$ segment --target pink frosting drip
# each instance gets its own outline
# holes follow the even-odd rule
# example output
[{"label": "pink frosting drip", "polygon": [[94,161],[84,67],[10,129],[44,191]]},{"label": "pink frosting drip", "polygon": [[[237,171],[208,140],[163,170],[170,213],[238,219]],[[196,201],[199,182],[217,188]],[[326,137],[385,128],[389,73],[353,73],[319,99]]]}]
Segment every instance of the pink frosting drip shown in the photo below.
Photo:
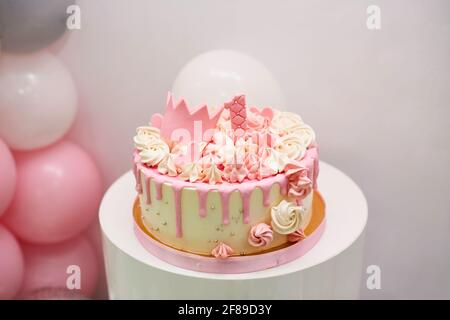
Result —
[{"label": "pink frosting drip", "polygon": [[298,242],[303,240],[307,237],[306,236],[301,228],[290,234],[288,234],[287,238],[289,242]]},{"label": "pink frosting drip", "polygon": [[255,247],[260,247],[268,245],[273,239],[273,233],[272,228],[268,225],[264,223],[260,223],[252,227],[249,233],[248,240],[249,244]]},{"label": "pink frosting drip", "polygon": [[182,188],[178,187],[175,187],[174,192],[174,199],[176,214],[176,236],[178,237],[182,237],[182,223],[181,204]]},{"label": "pink frosting drip", "polygon": [[200,217],[204,217],[203,218],[207,216],[207,211],[206,206],[208,193],[203,193],[197,192],[199,200],[199,213]]},{"label": "pink frosting drip", "polygon": [[151,180],[150,177],[145,177],[146,189],[146,203],[147,205],[151,204],[151,192],[150,188],[151,182],[150,184]]},{"label": "pink frosting drip", "polygon": [[[178,237],[182,237],[182,226],[181,193],[184,188],[192,188],[196,189],[199,199],[199,215],[206,218],[207,212],[206,206],[208,193],[212,191],[218,191],[221,197],[222,213],[222,224],[229,224],[230,220],[229,203],[229,198],[232,192],[236,191],[240,192],[242,198],[243,222],[247,224],[250,222],[250,200],[251,194],[255,188],[261,188],[263,195],[263,203],[266,207],[270,206],[270,190],[274,184],[279,184],[281,194],[286,195],[288,191],[288,179],[285,174],[280,174],[260,180],[245,180],[241,183],[225,183],[213,185],[206,183],[190,183],[179,178],[160,174],[155,168],[149,168],[141,164],[139,156],[135,152],[135,165],[133,169],[136,179],[136,189],[142,193],[142,187],[140,181],[138,172],[142,171],[145,177],[146,181],[153,180],[155,186],[156,200],[162,200],[162,187],[164,183],[171,185],[174,191],[174,200],[176,215],[176,233]],[[317,176],[318,168],[316,159],[318,158],[316,147],[308,149],[305,158],[298,162],[299,164],[307,169],[307,174],[314,182]]]},{"label": "pink frosting drip", "polygon": [[232,255],[234,253],[233,249],[229,246],[222,242],[220,242],[212,251],[211,253],[215,258],[220,259],[225,259]]},{"label": "pink frosting drip", "polygon": [[156,192],[156,198],[157,200],[161,200],[162,198],[162,189],[163,181],[159,181],[158,179],[153,179],[155,180]]},{"label": "pink frosting drip", "polygon": [[229,198],[231,194],[231,192],[227,192],[223,193],[220,193],[221,198],[222,210],[222,223],[226,225],[229,224]]},{"label": "pink frosting drip", "polygon": [[136,156],[135,154],[133,168],[133,173],[135,177],[136,183],[135,187],[136,191],[140,194],[142,193],[142,188],[141,181],[139,173],[138,166],[139,156]]},{"label": "pink frosting drip", "polygon": [[271,188],[262,188],[263,198],[263,205],[266,207],[270,206],[271,202],[270,198],[270,194]]}]

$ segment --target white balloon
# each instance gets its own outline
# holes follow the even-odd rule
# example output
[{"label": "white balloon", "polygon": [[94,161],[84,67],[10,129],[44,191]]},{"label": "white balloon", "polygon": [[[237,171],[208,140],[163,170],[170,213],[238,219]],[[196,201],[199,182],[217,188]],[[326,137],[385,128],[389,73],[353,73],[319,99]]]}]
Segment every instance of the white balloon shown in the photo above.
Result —
[{"label": "white balloon", "polygon": [[253,58],[238,52],[229,50],[216,50],[207,52],[196,57],[186,64],[177,76],[172,89],[175,99],[185,98],[190,106],[194,107],[202,103],[206,104],[213,107],[221,105],[230,100],[237,94],[246,94],[246,105],[260,107],[269,106],[279,108],[284,108],[284,97],[279,85],[270,72],[265,66]]},{"label": "white balloon", "polygon": [[77,95],[75,85],[69,72],[57,58],[49,53],[42,51],[33,54],[21,55],[14,55],[3,53],[0,59],[0,136],[12,149],[21,150],[28,150],[46,146],[60,139],[69,129],[76,115],[77,103]]}]

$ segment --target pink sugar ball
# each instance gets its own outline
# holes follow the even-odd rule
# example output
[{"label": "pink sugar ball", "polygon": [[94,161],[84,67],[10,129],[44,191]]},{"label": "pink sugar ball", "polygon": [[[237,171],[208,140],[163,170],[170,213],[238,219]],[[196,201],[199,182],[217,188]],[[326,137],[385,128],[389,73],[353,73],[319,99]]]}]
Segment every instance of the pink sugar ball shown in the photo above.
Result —
[{"label": "pink sugar ball", "polygon": [[0,217],[3,214],[9,205],[13,197],[15,189],[16,183],[16,168],[14,159],[9,149],[5,143],[0,139]]},{"label": "pink sugar ball", "polygon": [[[25,273],[21,296],[26,297],[32,295],[38,290],[46,288],[62,288],[69,289],[75,293],[88,297],[93,293],[97,285],[98,273],[98,261],[94,250],[89,242],[84,236],[81,236],[61,243],[48,245],[38,245],[24,244],[23,249],[25,261]],[[78,290],[77,284],[77,280],[80,285]]]},{"label": "pink sugar ball", "polygon": [[102,185],[100,175],[96,166],[86,152],[76,145],[70,142],[61,142],[49,147],[34,151],[16,153],[17,177],[16,191],[13,200],[4,217],[5,224],[22,240],[32,243],[41,244],[56,243],[70,238],[78,234],[87,227],[97,215],[98,208],[102,193]]},{"label": "pink sugar ball", "polygon": [[21,248],[19,244],[12,233],[2,225],[0,225],[0,300],[14,298],[20,289],[22,283],[24,272],[24,262]]}]

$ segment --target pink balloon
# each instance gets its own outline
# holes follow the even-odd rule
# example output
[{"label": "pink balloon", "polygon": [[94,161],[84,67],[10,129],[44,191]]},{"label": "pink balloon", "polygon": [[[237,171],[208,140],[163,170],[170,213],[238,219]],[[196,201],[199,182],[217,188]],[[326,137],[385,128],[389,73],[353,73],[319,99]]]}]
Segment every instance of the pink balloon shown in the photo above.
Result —
[{"label": "pink balloon", "polygon": [[15,189],[16,181],[16,168],[14,160],[12,155],[9,149],[4,142],[0,138],[0,216],[3,214],[9,205],[13,197]]},{"label": "pink balloon", "polygon": [[0,225],[0,299],[10,299],[14,297],[20,289],[22,283],[24,272],[24,264],[22,252],[20,246],[11,232],[7,230],[4,226]]},{"label": "pink balloon", "polygon": [[[96,287],[98,275],[98,265],[96,256],[94,250],[85,237],[81,236],[61,243],[50,245],[38,245],[24,244],[23,249],[25,260],[25,273],[21,296],[26,297],[32,295],[38,290],[46,288],[64,288],[69,289],[75,293],[85,296],[90,296],[94,291]],[[79,277],[80,290],[74,285],[77,280],[73,277]]]},{"label": "pink balloon", "polygon": [[11,205],[4,216],[4,222],[19,238],[27,242],[40,244],[55,243],[68,239],[78,234],[92,222],[97,213],[102,194],[102,185],[99,173],[93,161],[81,148],[71,142],[62,142],[44,149],[16,154],[17,166],[17,183],[15,195]]}]

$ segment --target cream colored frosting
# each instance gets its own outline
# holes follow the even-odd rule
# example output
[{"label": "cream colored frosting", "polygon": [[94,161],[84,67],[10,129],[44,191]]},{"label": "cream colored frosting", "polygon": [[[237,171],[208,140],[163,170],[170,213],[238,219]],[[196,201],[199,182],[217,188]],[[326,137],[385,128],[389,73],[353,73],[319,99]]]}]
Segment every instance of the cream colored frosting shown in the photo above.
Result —
[{"label": "cream colored frosting", "polygon": [[268,156],[264,159],[265,163],[265,165],[271,169],[274,174],[278,173],[283,171],[289,159],[288,159],[287,155],[280,152],[274,149],[268,148]]},{"label": "cream colored frosting", "polygon": [[160,139],[160,132],[158,128],[147,126],[141,126],[136,129],[136,134],[133,139],[135,146],[138,150],[142,150],[147,148],[147,147],[152,141],[156,139]]},{"label": "cream colored frosting", "polygon": [[287,129],[286,132],[290,135],[294,135],[299,139],[300,139],[301,144],[306,148],[310,146],[312,142],[314,142],[316,138],[314,130],[308,125],[303,123],[304,124],[300,124],[294,125],[294,126]]},{"label": "cream colored frosting", "polygon": [[276,206],[272,207],[271,212],[272,221],[271,223],[274,231],[280,234],[289,234],[299,229],[300,225],[302,221],[302,215],[305,209],[295,204],[294,202],[290,202],[283,200]]},{"label": "cream colored frosting", "polygon": [[204,176],[202,180],[202,181],[207,182],[211,184],[221,183],[222,181],[222,173],[218,168],[215,162],[211,161],[210,164],[203,169]]},{"label": "cream colored frosting", "polygon": [[306,147],[304,144],[304,139],[300,136],[296,134],[288,134],[281,137],[277,142],[275,149],[276,150],[285,155],[290,159],[295,160],[301,160],[305,156],[306,152]]},{"label": "cream colored frosting", "polygon": [[299,124],[303,124],[303,122],[302,118],[298,115],[294,113],[288,112],[283,112],[279,111],[275,113],[273,118],[271,122],[271,126],[276,129],[287,131],[290,128],[294,126]]},{"label": "cream colored frosting", "polygon": [[159,164],[169,153],[169,148],[167,144],[162,140],[158,138],[155,138],[150,141],[143,150],[141,150],[139,154],[142,162],[150,165],[151,166],[155,166]]},{"label": "cream colored frosting", "polygon": [[175,163],[175,159],[177,155],[169,153],[164,156],[164,157],[158,165],[158,172],[169,175],[170,176],[177,176],[178,172],[177,167]]},{"label": "cream colored frosting", "polygon": [[190,163],[183,166],[181,172],[180,177],[185,180],[189,180],[190,182],[194,182],[201,179],[202,177],[202,166],[198,163],[192,162],[194,163]]},{"label": "cream colored frosting", "polygon": [[[288,195],[282,195],[279,184],[273,184],[269,192],[264,196],[259,187],[251,191],[247,198],[249,202],[248,206],[249,220],[245,224],[243,214],[243,195],[239,192],[232,192],[227,200],[222,199],[222,194],[214,190],[216,186],[211,186],[211,191],[206,195],[202,195],[199,190],[187,185],[180,193],[179,197],[181,206],[182,237],[177,237],[177,206],[175,201],[177,189],[168,181],[160,186],[152,179],[147,183],[145,175],[141,173],[141,182],[143,190],[140,199],[141,212],[145,218],[145,224],[155,237],[161,242],[178,249],[198,254],[209,255],[219,242],[223,242],[230,246],[238,254],[251,254],[277,247],[287,243],[287,235],[282,235],[273,231],[273,240],[265,246],[257,247],[252,246],[248,241],[249,232],[252,227],[260,223],[271,225],[271,210],[272,206],[279,204],[282,199],[289,200]],[[306,229],[312,216],[312,193],[302,201],[302,205],[308,210],[302,217],[301,228]],[[224,217],[228,211],[229,224],[224,224]],[[151,193],[151,202],[147,202],[147,194]],[[168,176],[167,179],[174,179]]]}]

